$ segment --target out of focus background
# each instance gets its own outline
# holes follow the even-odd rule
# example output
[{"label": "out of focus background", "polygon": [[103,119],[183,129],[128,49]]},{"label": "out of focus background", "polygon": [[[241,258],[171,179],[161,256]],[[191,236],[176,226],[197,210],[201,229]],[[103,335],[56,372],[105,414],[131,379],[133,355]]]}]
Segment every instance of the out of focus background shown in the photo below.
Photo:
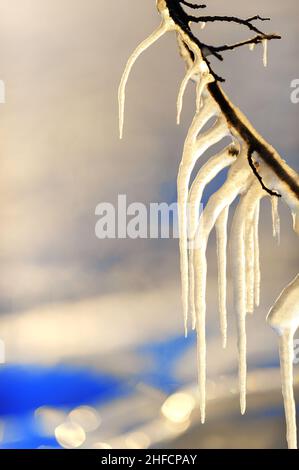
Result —
[{"label": "out of focus background", "polygon": [[[117,204],[118,194],[125,194],[129,203],[176,202],[176,177],[186,133],[194,111],[194,90],[191,85],[187,92],[181,127],[176,126],[176,96],[185,70],[178,54],[174,35],[169,34],[139,58],[128,85],[124,141],[118,141],[117,87],[126,61],[132,51],[159,23],[154,0],[9,0],[0,0],[0,78],[6,86],[6,103],[0,105],[1,170],[0,175],[0,337],[5,349],[5,363],[0,366],[0,448],[239,448],[286,448],[284,416],[278,366],[277,338],[265,323],[266,314],[282,289],[299,272],[298,240],[292,231],[290,212],[281,204],[282,231],[280,248],[272,237],[270,202],[264,202],[260,230],[262,266],[262,300],[260,308],[248,320],[249,399],[247,416],[240,418],[237,388],[237,350],[233,301],[230,294],[228,350],[222,351],[218,324],[215,243],[213,236],[209,248],[208,316],[208,416],[206,426],[199,425],[195,337],[184,338],[180,294],[178,240],[125,239],[99,240],[95,234],[95,207],[102,202]],[[245,112],[256,127],[295,169],[299,170],[298,104],[291,103],[291,81],[298,78],[298,2],[294,0],[280,2],[253,0],[249,2],[208,0],[206,14],[231,15],[247,18],[254,15],[271,16],[272,23],[263,23],[263,29],[282,33],[282,40],[269,43],[269,67],[263,68],[261,47],[252,52],[245,48],[227,54],[224,63],[214,63],[215,70],[227,79],[224,88],[234,102]],[[215,45],[249,37],[240,26],[220,24],[193,29]],[[224,181],[222,175],[206,192],[203,202]],[[299,384],[299,368],[295,367],[295,382]]]}]

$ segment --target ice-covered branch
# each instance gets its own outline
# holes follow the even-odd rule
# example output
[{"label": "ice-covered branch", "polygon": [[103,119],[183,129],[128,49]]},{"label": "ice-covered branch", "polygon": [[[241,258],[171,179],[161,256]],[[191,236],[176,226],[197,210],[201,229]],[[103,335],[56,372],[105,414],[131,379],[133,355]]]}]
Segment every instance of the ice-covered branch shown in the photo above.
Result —
[{"label": "ice-covered branch", "polygon": [[[272,205],[273,233],[279,239],[280,228],[278,210],[278,197],[284,200],[292,212],[295,230],[299,235],[299,175],[287,165],[277,152],[256,130],[246,117],[228,98],[219,84],[222,79],[215,74],[207,58],[211,55],[223,61],[221,53],[246,45],[264,44],[263,63],[267,66],[267,46],[269,40],[281,38],[275,34],[265,34],[252,23],[256,21],[269,21],[257,15],[244,20],[236,17],[212,16],[195,17],[185,12],[182,5],[195,10],[206,7],[183,0],[157,0],[157,7],[162,19],[160,27],[139,45],[128,61],[119,89],[119,105],[120,133],[122,137],[126,84],[130,71],[138,56],[168,31],[175,31],[178,40],[179,52],[186,65],[186,72],[180,87],[177,103],[177,122],[179,123],[186,88],[190,80],[196,83],[196,99],[195,114],[186,138],[177,181],[180,252],[181,283],[185,331],[187,335],[189,313],[192,318],[192,327],[197,330],[198,345],[197,349],[201,418],[204,423],[206,414],[206,293],[208,264],[206,253],[211,232],[215,227],[217,242],[218,270],[218,290],[220,321],[223,346],[227,343],[227,269],[228,219],[230,207],[239,195],[240,201],[234,215],[230,240],[233,270],[234,294],[238,329],[240,402],[242,414],[246,408],[246,317],[260,302],[260,284],[261,280],[259,238],[260,203],[263,197],[271,197]],[[283,314],[283,322],[279,325],[281,337],[280,348],[284,398],[288,427],[288,440],[290,448],[296,446],[295,434],[296,426],[292,385],[291,346],[291,334],[294,330],[289,328],[289,319],[294,317],[299,326],[298,312],[299,294],[297,278],[277,302],[269,319],[270,324],[276,326],[278,318]],[[214,46],[204,44],[192,33],[190,22],[208,23],[217,21],[240,24],[257,33],[256,37],[232,45]],[[200,211],[201,199],[206,186],[227,166],[229,170],[225,183],[210,198],[204,210]],[[224,137],[230,137],[232,142],[211,158],[200,169],[192,183],[191,176],[197,161],[207,150],[220,143]]]},{"label": "ice-covered branch", "polygon": [[[194,5],[189,2],[178,0],[164,0],[162,1],[158,1],[158,8],[161,12],[165,4],[172,20],[200,47],[202,54],[205,59],[209,56],[213,56],[222,61],[223,59],[221,52],[230,51],[243,46],[263,43],[267,47],[266,42],[275,39],[280,39],[281,37],[276,34],[269,34],[265,33],[260,29],[256,27],[253,23],[259,21],[263,22],[271,20],[268,18],[264,18],[258,15],[256,15],[246,19],[239,18],[234,16],[223,16],[217,15],[211,16],[207,15],[195,16],[188,14],[182,7],[182,5],[187,6],[190,8],[196,9],[205,7],[205,5]],[[258,34],[254,37],[234,44],[228,45],[217,46],[206,44],[193,35],[192,31],[190,28],[190,23],[200,23],[203,25],[213,22],[224,22],[237,24],[244,27]],[[212,70],[211,66],[209,63],[210,71],[217,81],[223,81],[223,79],[215,74]]]}]

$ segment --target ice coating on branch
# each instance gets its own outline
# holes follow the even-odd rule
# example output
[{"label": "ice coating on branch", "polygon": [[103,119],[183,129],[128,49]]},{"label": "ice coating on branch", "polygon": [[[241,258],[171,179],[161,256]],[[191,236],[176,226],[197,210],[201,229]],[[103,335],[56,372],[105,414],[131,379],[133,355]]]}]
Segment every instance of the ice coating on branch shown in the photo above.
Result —
[{"label": "ice coating on branch", "polygon": [[296,410],[293,388],[293,372],[294,336],[299,326],[299,275],[297,275],[293,281],[284,289],[276,301],[274,305],[268,314],[267,321],[279,336],[279,350],[281,366],[281,370],[282,388],[283,394],[287,428],[287,438],[289,449],[297,449]]}]

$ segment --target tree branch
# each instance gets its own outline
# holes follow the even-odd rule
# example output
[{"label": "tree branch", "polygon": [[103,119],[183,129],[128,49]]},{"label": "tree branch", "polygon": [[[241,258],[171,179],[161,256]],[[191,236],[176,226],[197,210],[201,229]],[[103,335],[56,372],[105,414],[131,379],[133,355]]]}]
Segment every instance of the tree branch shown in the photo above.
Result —
[{"label": "tree branch", "polygon": [[262,187],[266,192],[272,196],[281,198],[282,196],[278,193],[275,191],[271,190],[264,184],[263,179],[259,173],[258,170],[258,165],[254,163],[253,156],[254,150],[250,148],[248,151],[248,161],[251,168],[255,176],[256,176],[260,183]]},{"label": "tree branch", "polygon": [[188,7],[192,9],[201,9],[206,8],[206,5],[203,5],[193,4],[185,0],[179,0],[179,2]]},{"label": "tree branch", "polygon": [[[274,148],[272,148],[254,128],[243,114],[230,101],[223,91],[218,82],[224,81],[221,77],[217,76],[213,71],[209,62],[206,57],[211,54],[218,58],[219,60],[223,60],[219,52],[229,51],[248,44],[258,44],[265,40],[280,39],[280,36],[276,34],[267,34],[260,32],[254,38],[231,45],[217,46],[210,46],[200,41],[193,33],[189,24],[191,22],[190,17],[184,10],[180,4],[187,4],[181,0],[165,0],[166,5],[170,16],[179,28],[188,36],[189,40],[199,47],[206,63],[215,80],[207,85],[209,92],[220,108],[227,121],[228,125],[232,129],[241,137],[248,147],[248,157],[249,163],[255,175],[259,180],[263,188],[272,195],[280,196],[267,188],[266,187],[253,161],[252,155],[255,151],[264,163],[269,167],[280,183],[284,183],[295,199],[299,201],[299,179],[295,172],[284,162]],[[263,21],[268,21],[268,18],[263,18],[257,15],[246,20],[238,19],[235,22],[248,27],[249,23],[254,28],[255,28],[251,23],[258,20]],[[193,61],[195,60],[194,54],[186,44],[186,49],[188,50]],[[227,18],[218,16],[217,18]],[[228,17],[235,19],[237,17]]]},{"label": "tree branch", "polygon": [[251,156],[255,151],[259,156],[268,166],[273,172],[277,176],[278,180],[283,181],[299,201],[299,190],[298,177],[297,179],[293,177],[292,172],[284,163],[275,150],[260,136],[240,110],[236,109],[228,99],[216,81],[212,83],[208,84],[208,88],[212,96],[220,107],[229,124],[242,138],[248,146]]},{"label": "tree branch", "polygon": [[243,46],[253,44],[259,44],[266,40],[281,39],[281,36],[280,36],[276,34],[272,34],[266,35],[258,35],[253,38],[246,40],[230,45],[226,45],[217,47],[213,46],[209,46],[212,51],[219,52],[230,51]]},{"label": "tree branch", "polygon": [[[210,63],[207,59],[208,56],[213,56],[220,61],[224,61],[221,52],[231,51],[242,46],[253,44],[258,44],[265,40],[281,39],[281,37],[276,34],[267,34],[263,32],[252,23],[256,21],[260,21],[262,22],[269,21],[269,18],[264,18],[258,15],[253,16],[246,19],[245,20],[234,16],[203,16],[197,17],[190,15],[183,9],[182,5],[195,9],[205,8],[206,5],[193,4],[185,0],[165,0],[169,13],[174,22],[179,26],[200,49],[204,58],[206,61],[211,73],[214,77],[216,81],[222,82],[226,81],[214,72]],[[190,27],[190,23],[207,22],[219,22],[235,23],[245,27],[257,33],[257,36],[252,38],[235,44],[219,46],[208,45],[198,39],[193,33]]]},{"label": "tree branch", "polygon": [[237,17],[229,16],[202,16],[198,17],[190,16],[190,20],[194,23],[205,22],[203,23],[214,22],[231,22],[242,25],[246,26],[249,29],[259,34],[265,34],[251,23],[257,20],[264,21],[268,21],[271,19],[269,18],[263,18],[259,16],[255,16],[244,20]]}]

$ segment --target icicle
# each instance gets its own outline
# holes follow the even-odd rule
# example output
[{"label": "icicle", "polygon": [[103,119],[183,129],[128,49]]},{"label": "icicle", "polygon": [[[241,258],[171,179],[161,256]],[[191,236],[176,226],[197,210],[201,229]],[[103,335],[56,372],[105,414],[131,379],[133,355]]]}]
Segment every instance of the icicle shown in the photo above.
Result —
[{"label": "icicle", "polygon": [[181,84],[178,96],[177,103],[177,125],[181,124],[180,123],[181,113],[183,105],[183,100],[186,89],[189,82],[195,72],[195,69],[196,68],[192,67],[188,70],[187,70],[186,74]]},{"label": "icicle", "polygon": [[178,32],[177,34],[177,40],[178,44],[179,52],[181,56],[185,62],[186,66],[186,70],[188,70],[192,68],[193,65],[194,67],[194,63],[186,46],[180,34]]},{"label": "icicle", "polygon": [[[215,81],[215,79],[211,73],[208,65],[206,61],[204,60],[201,49],[190,39],[189,35],[185,33],[179,28],[178,30],[182,40],[193,54],[195,59],[194,62],[195,72],[195,76],[197,75],[196,100],[196,109],[198,113],[201,106],[201,101],[202,95],[207,84]],[[189,60],[186,61],[189,70],[190,64]],[[198,68],[199,74],[196,73]],[[214,100],[214,106],[216,103]]]},{"label": "icicle", "polygon": [[251,44],[249,44],[249,49],[250,51],[254,51],[255,47],[255,44],[253,43]]},{"label": "icicle", "polygon": [[254,241],[254,235],[253,218],[248,218],[246,222],[245,236],[246,258],[246,285],[247,289],[246,300],[246,309],[247,313],[254,313],[254,267],[255,269],[254,262],[254,248],[255,250]]},{"label": "icicle", "polygon": [[262,43],[263,45],[263,61],[264,67],[267,67],[268,63],[268,41],[267,39],[263,39]]},{"label": "icicle", "polygon": [[259,308],[260,302],[260,289],[261,281],[260,260],[259,237],[259,227],[260,205],[260,201],[259,201],[256,208],[254,220],[254,290],[255,306]]},{"label": "icicle", "polygon": [[190,190],[188,203],[189,211],[189,236],[190,240],[189,245],[189,271],[190,301],[190,308],[192,316],[192,326],[194,330],[196,326],[196,319],[194,303],[194,278],[193,255],[194,244],[197,227],[200,215],[200,206],[203,192],[207,184],[211,182],[223,169],[233,164],[237,157],[231,153],[232,147],[229,146],[215,156],[210,158],[206,164],[200,169],[192,185]]},{"label": "icicle", "polygon": [[194,252],[194,261],[195,269],[194,273],[195,279],[195,302],[196,316],[197,338],[197,352],[198,374],[200,402],[201,423],[204,424],[206,419],[206,340],[206,288],[207,270],[206,247],[206,243],[203,244],[201,249],[196,249]]},{"label": "icicle", "polygon": [[188,190],[191,173],[190,167],[181,165],[178,176],[178,211],[179,233],[180,262],[181,278],[182,299],[185,331],[186,338],[188,334],[188,303],[189,288],[188,255],[188,251],[187,231],[188,225],[187,212]]},{"label": "icicle", "polygon": [[219,142],[225,137],[231,135],[229,129],[228,129],[226,120],[220,116],[212,127],[200,135],[197,140],[195,145],[194,156],[194,165],[198,159],[211,147]]},{"label": "icicle", "polygon": [[277,239],[278,244],[280,244],[280,218],[278,210],[278,199],[277,197],[273,197],[271,198],[272,212],[272,217],[273,233],[273,237]]},{"label": "icicle", "polygon": [[120,139],[122,139],[123,135],[124,116],[125,100],[125,96],[126,86],[131,70],[139,56],[158,40],[168,31],[171,29],[167,21],[163,21],[157,29],[146,39],[140,44],[137,47],[128,60],[123,74],[121,80],[119,87],[118,95],[119,109],[119,129]]},{"label": "icicle", "polygon": [[[272,169],[261,159],[258,159],[259,167],[258,171],[263,180],[266,187],[271,188],[277,191],[281,196],[284,201],[288,206],[292,214],[293,218],[293,228],[295,232],[299,235],[299,201],[298,199],[289,186],[282,181],[279,176],[274,174]],[[295,184],[299,185],[299,175],[287,165],[285,161],[281,159],[280,163],[282,170],[289,173],[290,177],[294,179]],[[277,158],[280,159],[279,155],[275,154]],[[272,147],[272,151],[274,150]]]},{"label": "icicle", "polygon": [[293,384],[293,359],[294,335],[299,326],[299,274],[295,279],[285,288],[275,303],[268,315],[267,320],[271,327],[276,331],[279,336],[279,349],[281,368],[282,389],[283,393],[285,411],[287,428],[287,438],[289,449],[297,449],[296,409],[294,397]]},{"label": "icicle", "polygon": [[204,90],[208,84],[213,82],[214,81],[214,77],[209,73],[209,69],[207,64],[205,61],[201,61],[200,64],[200,80],[197,81],[196,94],[196,111],[199,112],[201,105],[202,101],[202,97]]},{"label": "icicle", "polygon": [[[209,69],[206,63],[199,55],[194,64],[187,63],[188,68],[184,78],[181,84],[178,96],[177,103],[177,123],[179,126],[180,122],[181,113],[183,105],[183,100],[186,89],[189,82],[193,76],[197,76],[196,97],[196,108],[197,114],[200,110],[201,101],[203,92],[206,87],[208,83],[214,82],[214,77],[209,73]],[[182,46],[179,42],[179,47],[181,50]]]},{"label": "icicle", "polygon": [[243,212],[246,200],[243,198],[238,207],[234,216],[233,223],[231,254],[234,267],[234,286],[236,298],[235,302],[238,318],[238,339],[239,361],[239,381],[240,401],[241,413],[244,414],[246,410],[246,374],[247,376],[246,354],[246,275],[245,271],[246,267],[245,256],[244,233],[244,229],[242,221],[243,217]]},{"label": "icicle", "polygon": [[[205,187],[212,179],[216,177],[219,172],[236,161],[236,156],[230,154],[231,145],[209,159],[208,161],[199,171],[194,180],[191,187],[189,196],[190,218],[190,235],[191,239],[194,239],[198,221],[200,205],[203,191],[204,191]],[[221,123],[217,122],[208,133],[203,135],[200,139],[202,148],[206,150],[209,142],[211,146],[221,139],[222,133],[218,134],[219,130],[226,132],[222,122]]]},{"label": "icicle", "polygon": [[246,276],[247,298],[246,302],[247,306],[246,308],[247,312],[252,314],[257,300],[259,303],[260,279],[259,243],[258,231],[259,213],[260,201],[265,196],[265,192],[261,187],[257,187],[255,200],[253,204],[248,208],[247,213],[245,229],[245,240],[246,262]]},{"label": "icicle", "polygon": [[296,414],[296,408],[293,389],[293,372],[294,340],[294,333],[290,331],[285,331],[282,336],[279,336],[279,350],[281,370],[282,386],[287,429],[287,440],[289,449],[297,449],[297,437]]},{"label": "icicle", "polygon": [[246,393],[247,371],[246,349],[247,349],[246,327],[247,301],[246,274],[246,251],[248,248],[245,244],[245,235],[246,219],[248,215],[254,213],[257,202],[260,198],[261,185],[253,176],[251,176],[252,183],[250,188],[242,197],[236,211],[233,221],[231,245],[234,280],[234,287],[236,299],[235,301],[238,321],[238,338],[239,360],[239,375],[240,403],[241,413],[244,414],[246,410]]},{"label": "icicle", "polygon": [[206,22],[201,22],[200,25],[201,30],[205,29],[206,26]]},{"label": "icicle", "polygon": [[[239,194],[243,195],[234,217],[233,230],[233,256],[237,303],[239,344],[239,372],[241,413],[246,411],[246,310],[252,310],[253,299],[258,306],[260,294],[260,273],[258,229],[261,185],[254,177],[248,162],[248,147],[243,150],[231,167],[226,182],[210,199],[200,218],[195,210],[201,198],[196,199],[191,220],[194,249],[188,253],[188,222],[187,211],[188,193],[191,174],[197,159],[209,148],[231,132],[238,140],[243,138],[255,148],[260,145],[273,154],[273,164],[278,163],[288,177],[280,178],[282,171],[275,173],[266,162],[261,159],[258,171],[265,185],[280,192],[292,211],[295,231],[299,234],[299,207],[296,195],[296,183],[298,176],[261,137],[251,125],[241,111],[235,108],[219,87],[218,93],[233,116],[231,124],[227,124],[225,109],[223,114],[205,86],[215,80],[210,73],[208,65],[203,59],[198,42],[188,33],[184,32],[178,18],[172,19],[165,0],[156,0],[156,4],[163,21],[159,28],[137,47],[127,62],[120,84],[118,93],[119,107],[119,131],[121,139],[123,134],[126,85],[132,68],[138,57],[168,31],[177,31],[180,51],[187,65],[187,72],[180,89],[177,106],[178,110],[177,120],[179,121],[183,104],[184,93],[189,80],[193,79],[197,81],[196,94],[196,115],[188,133],[178,177],[178,202],[180,241],[180,259],[182,278],[182,291],[185,327],[187,334],[189,293],[194,306],[193,327],[196,323],[198,343],[198,370],[200,389],[200,399],[201,421],[205,422],[206,402],[206,301],[207,267],[206,249],[211,231],[216,225],[219,275],[219,303],[223,342],[226,343],[226,266],[227,220],[229,207]],[[269,314],[268,321],[279,334],[279,347],[282,377],[282,385],[286,415],[288,444],[291,449],[297,447],[295,406],[293,388],[293,377],[292,350],[294,334],[299,325],[299,276],[284,290]],[[198,177],[197,197],[202,192],[207,181],[217,171],[216,156]],[[275,234],[279,236],[280,228],[277,207],[272,206],[273,226]],[[210,130],[198,136],[203,127],[213,115],[218,117],[217,122]],[[263,63],[266,68],[268,61],[268,40],[263,38]],[[205,22],[201,22],[201,28],[205,28]],[[250,44],[250,50],[254,50],[254,44]],[[246,278],[249,286],[246,291]],[[193,193],[191,189],[190,199]]]},{"label": "icicle", "polygon": [[227,229],[229,210],[228,205],[222,212],[219,217],[216,223],[217,248],[218,270],[218,290],[219,304],[220,322],[220,326],[222,338],[222,345],[224,349],[227,347],[227,304],[226,306],[227,298]]},{"label": "icicle", "polygon": [[189,185],[192,171],[197,160],[208,148],[223,138],[229,132],[223,120],[216,123],[211,129],[206,132],[197,140],[196,137],[201,129],[216,112],[212,101],[208,101],[206,106],[202,108],[201,112],[197,114],[191,126],[185,143],[182,161],[180,165],[177,184],[178,200],[178,213],[180,244],[180,258],[183,308],[185,327],[185,334],[187,334],[189,294],[189,280],[188,257],[188,229],[187,208]]},{"label": "icicle", "polygon": [[294,231],[299,235],[299,212],[297,213],[294,211],[293,213],[292,211],[293,227]]},{"label": "icicle", "polygon": [[206,412],[206,334],[205,330],[206,308],[206,291],[207,267],[206,250],[209,236],[216,222],[222,211],[232,203],[240,192],[247,186],[249,178],[251,178],[251,171],[247,163],[247,156],[246,152],[242,152],[232,166],[227,179],[223,186],[210,198],[207,205],[200,218],[196,234],[196,247],[194,251],[194,257],[195,301],[197,334],[198,340],[197,352],[198,358],[198,371],[200,395],[200,401],[201,419],[204,423]]}]

